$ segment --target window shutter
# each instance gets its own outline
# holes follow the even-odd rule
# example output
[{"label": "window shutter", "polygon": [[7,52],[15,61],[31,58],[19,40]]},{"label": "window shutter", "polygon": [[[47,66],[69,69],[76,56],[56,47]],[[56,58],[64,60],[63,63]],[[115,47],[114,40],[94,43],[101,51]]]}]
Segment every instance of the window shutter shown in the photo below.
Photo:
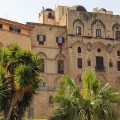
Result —
[{"label": "window shutter", "polygon": [[18,33],[21,33],[21,29],[18,29]]},{"label": "window shutter", "polygon": [[37,35],[37,41],[39,41],[39,35]]},{"label": "window shutter", "polygon": [[10,25],[9,30],[12,31],[12,27]]},{"label": "window shutter", "polygon": [[46,37],[47,36],[43,35],[44,39],[44,41],[46,41]]},{"label": "window shutter", "polygon": [[58,37],[56,37],[56,41],[58,44]]},{"label": "window shutter", "polygon": [[66,42],[64,41],[64,37],[62,37],[62,43]]}]

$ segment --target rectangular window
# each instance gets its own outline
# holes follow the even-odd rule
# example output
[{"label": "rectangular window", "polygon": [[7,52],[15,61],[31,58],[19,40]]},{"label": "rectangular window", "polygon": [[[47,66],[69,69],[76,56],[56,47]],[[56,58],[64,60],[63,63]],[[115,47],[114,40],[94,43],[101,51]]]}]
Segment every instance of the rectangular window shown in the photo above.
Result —
[{"label": "rectangular window", "polygon": [[81,27],[77,27],[76,29],[76,33],[77,35],[81,35]]},{"label": "rectangular window", "polygon": [[101,29],[96,29],[96,37],[101,37]]},{"label": "rectangular window", "polygon": [[45,39],[45,35],[37,35],[37,39],[39,43],[40,44],[44,44]]},{"label": "rectangular window", "polygon": [[119,72],[120,70],[120,61],[117,61],[117,66]]},{"label": "rectangular window", "polygon": [[104,64],[103,57],[101,56],[96,56],[96,70],[98,70],[103,71],[104,69]]},{"label": "rectangular window", "polygon": [[64,74],[64,61],[62,60],[58,60],[58,74]]},{"label": "rectangular window", "polygon": [[21,29],[13,27],[10,26],[9,29],[9,31],[20,33],[21,33]]},{"label": "rectangular window", "polygon": [[111,62],[109,62],[109,67],[113,67],[113,63]]},{"label": "rectangular window", "polygon": [[41,67],[41,72],[44,73],[44,59],[40,59]]},{"label": "rectangular window", "polygon": [[87,62],[88,66],[91,66],[91,60],[88,60]]},{"label": "rectangular window", "polygon": [[56,41],[58,44],[58,46],[63,46],[64,41],[64,37],[60,36],[58,36],[57,38],[56,36]]},{"label": "rectangular window", "polygon": [[3,28],[3,26],[4,25],[0,24],[0,28]]},{"label": "rectangular window", "polygon": [[120,31],[116,31],[115,33],[116,39],[120,39]]},{"label": "rectangular window", "polygon": [[77,60],[78,64],[78,68],[82,68],[82,58],[78,58],[78,62]]}]

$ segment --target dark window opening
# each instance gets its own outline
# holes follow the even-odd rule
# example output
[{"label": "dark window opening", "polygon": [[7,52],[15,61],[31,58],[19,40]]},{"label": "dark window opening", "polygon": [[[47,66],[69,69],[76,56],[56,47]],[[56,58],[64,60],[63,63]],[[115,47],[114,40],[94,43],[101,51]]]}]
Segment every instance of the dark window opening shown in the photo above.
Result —
[{"label": "dark window opening", "polygon": [[101,37],[101,29],[96,29],[96,37]]},{"label": "dark window opening", "polygon": [[88,60],[87,62],[88,66],[91,66],[91,60]]},{"label": "dark window opening", "polygon": [[76,33],[77,35],[81,35],[81,27],[77,27],[76,29]]},{"label": "dark window opening", "polygon": [[21,29],[13,27],[10,26],[9,29],[9,31],[20,33],[21,33]]},{"label": "dark window opening", "polygon": [[113,63],[110,61],[109,63],[109,67],[113,67]]},{"label": "dark window opening", "polygon": [[44,73],[44,59],[40,59],[41,67],[41,72]]},{"label": "dark window opening", "polygon": [[81,53],[81,49],[82,48],[78,47],[78,53]]},{"label": "dark window opening", "polygon": [[58,74],[64,74],[64,61],[62,60],[58,60]]},{"label": "dark window opening", "polygon": [[48,14],[48,18],[52,18],[52,13],[50,11]]},{"label": "dark window opening", "polygon": [[96,56],[96,70],[100,71],[104,71],[104,64],[103,57],[101,56]]},{"label": "dark window opening", "polygon": [[97,52],[101,52],[101,49],[99,48],[98,47]]},{"label": "dark window opening", "polygon": [[117,51],[117,56],[120,56],[120,50]]},{"label": "dark window opening", "polygon": [[3,26],[4,25],[0,24],[0,28],[3,28]]},{"label": "dark window opening", "polygon": [[45,35],[37,35],[37,39],[39,43],[39,44],[43,45],[45,40]]},{"label": "dark window opening", "polygon": [[115,31],[115,35],[116,39],[120,39],[120,31]]},{"label": "dark window opening", "polygon": [[78,68],[82,68],[82,58],[78,58],[78,62],[77,60],[78,64]]},{"label": "dark window opening", "polygon": [[51,95],[49,98],[49,104],[53,104],[53,97]]},{"label": "dark window opening", "polygon": [[117,61],[117,66],[119,72],[120,70],[120,61]]}]

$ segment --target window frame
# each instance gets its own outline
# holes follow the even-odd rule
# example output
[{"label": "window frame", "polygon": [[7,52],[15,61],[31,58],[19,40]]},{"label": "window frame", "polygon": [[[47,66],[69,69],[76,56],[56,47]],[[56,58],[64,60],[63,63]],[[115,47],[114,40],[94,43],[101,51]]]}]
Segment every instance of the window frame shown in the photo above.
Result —
[{"label": "window frame", "polygon": [[81,35],[81,27],[76,27],[76,35]]},{"label": "window frame", "polygon": [[45,35],[43,35],[39,34],[38,36],[37,34],[37,41],[38,41],[40,45],[44,45],[45,39]]},{"label": "window frame", "polygon": [[115,31],[115,37],[116,39],[120,39],[120,31]]},{"label": "window frame", "polygon": [[82,69],[82,58],[78,58],[77,61],[77,65],[78,69]]},{"label": "window frame", "polygon": [[11,26],[9,26],[9,31],[17,33],[21,33],[21,29]]},{"label": "window frame", "polygon": [[96,37],[101,37],[101,29],[96,29]]},{"label": "window frame", "polygon": [[57,60],[57,70],[58,74],[64,74],[64,60]]}]

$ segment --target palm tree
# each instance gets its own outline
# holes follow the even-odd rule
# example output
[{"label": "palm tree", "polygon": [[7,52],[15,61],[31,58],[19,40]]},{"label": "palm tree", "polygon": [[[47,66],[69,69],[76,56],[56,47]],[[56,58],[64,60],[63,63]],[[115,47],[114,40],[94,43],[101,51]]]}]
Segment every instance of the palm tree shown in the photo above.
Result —
[{"label": "palm tree", "polygon": [[[2,68],[5,72],[6,81],[7,85],[9,85],[11,89],[11,95],[7,95],[9,96],[6,98],[4,98],[3,104],[6,104],[7,107],[5,109],[4,105],[2,109],[4,111],[5,119],[6,120],[14,119],[13,118],[14,114],[18,115],[16,114],[21,113],[20,112],[23,114],[25,109],[29,106],[30,102],[35,94],[37,93],[35,92],[39,86],[40,81],[39,78],[40,68],[41,70],[40,62],[39,62],[40,60],[38,56],[29,51],[22,49],[16,45],[13,45],[3,50],[2,51],[0,55],[0,64]],[[31,96],[32,97],[28,100],[27,98],[27,105],[24,103],[28,93],[29,94],[32,93]],[[3,80],[4,82],[4,79]],[[25,106],[27,107],[24,107]]]},{"label": "palm tree", "polygon": [[78,120],[80,118],[79,111],[80,113],[81,101],[83,101],[82,97],[80,95],[80,89],[77,85],[76,87],[75,84],[73,80],[68,76],[64,76],[60,79],[59,86],[56,91],[55,93],[54,100],[55,104],[57,104],[58,105],[55,110],[54,110],[52,115],[50,116],[50,120]]},{"label": "palm tree", "polygon": [[120,102],[120,93],[116,92],[116,90],[109,84],[108,83],[104,85],[104,83],[102,81],[101,77],[97,76],[95,72],[92,69],[91,71],[85,72],[82,76],[83,86],[83,90],[82,88],[81,94],[84,100],[84,112],[86,118],[87,116],[88,120],[94,119],[96,120],[100,119],[98,120],[115,120],[116,118],[115,110],[113,108],[112,104],[115,103],[119,104]]},{"label": "palm tree", "polygon": [[117,117],[113,108],[113,103],[118,104],[120,103],[120,93],[116,92],[116,90],[110,85],[108,83],[104,85],[102,81],[101,77],[97,76],[93,70],[89,70],[91,71],[86,72],[82,75],[83,87],[81,90],[78,86],[76,86],[71,78],[67,76],[63,76],[60,80],[60,84],[55,93],[54,101],[59,104],[57,108],[54,111],[50,118],[50,120],[116,120],[117,118]]}]

